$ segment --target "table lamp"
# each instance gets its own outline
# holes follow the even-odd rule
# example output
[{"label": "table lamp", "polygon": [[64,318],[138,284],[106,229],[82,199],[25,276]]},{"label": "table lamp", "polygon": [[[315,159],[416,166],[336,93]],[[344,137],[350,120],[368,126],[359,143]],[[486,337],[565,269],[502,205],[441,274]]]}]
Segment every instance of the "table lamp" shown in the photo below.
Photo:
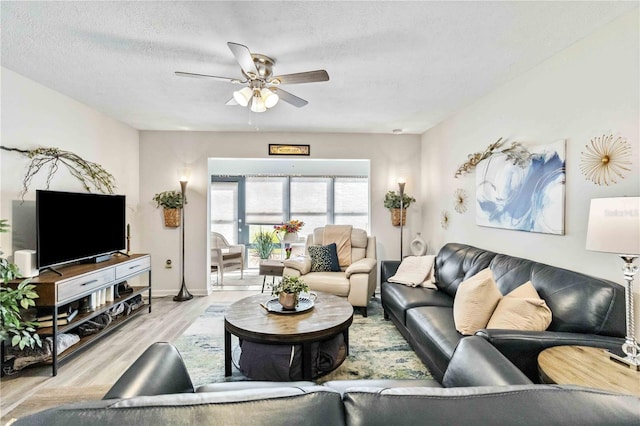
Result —
[{"label": "table lamp", "polygon": [[591,199],[586,245],[587,250],[614,253],[621,257],[624,263],[623,272],[626,283],[625,288],[626,323],[626,335],[622,350],[625,356],[620,356],[610,352],[611,358],[640,371],[640,348],[635,338],[634,315],[634,296],[632,291],[634,276],[639,268],[633,263],[640,253],[640,197],[619,197],[615,198]]}]

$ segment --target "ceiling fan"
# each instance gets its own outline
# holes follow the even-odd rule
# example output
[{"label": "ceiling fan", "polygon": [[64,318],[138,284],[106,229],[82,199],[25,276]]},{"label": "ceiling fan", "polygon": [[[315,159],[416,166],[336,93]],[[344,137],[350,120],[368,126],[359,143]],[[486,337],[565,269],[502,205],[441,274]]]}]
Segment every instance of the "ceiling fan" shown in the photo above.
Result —
[{"label": "ceiling fan", "polygon": [[278,86],[285,84],[295,84],[328,81],[330,75],[324,70],[320,70],[273,76],[274,59],[264,55],[250,52],[247,46],[229,41],[227,44],[240,66],[243,75],[242,79],[176,71],[176,76],[213,79],[245,85],[245,87],[234,92],[232,98],[225,104],[230,105],[240,105],[245,107],[251,104],[250,109],[254,112],[263,112],[276,105],[280,99],[297,107],[304,107],[309,102],[284,90]]}]

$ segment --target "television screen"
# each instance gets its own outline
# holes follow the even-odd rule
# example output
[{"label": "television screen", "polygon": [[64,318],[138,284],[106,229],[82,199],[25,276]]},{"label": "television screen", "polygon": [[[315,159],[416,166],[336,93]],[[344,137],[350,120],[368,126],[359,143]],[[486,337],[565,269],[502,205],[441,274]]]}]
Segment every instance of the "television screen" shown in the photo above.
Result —
[{"label": "television screen", "polygon": [[36,190],[36,248],[38,268],[44,268],[87,259],[123,250],[126,246],[125,235],[125,196],[88,193],[78,193],[42,190]]}]

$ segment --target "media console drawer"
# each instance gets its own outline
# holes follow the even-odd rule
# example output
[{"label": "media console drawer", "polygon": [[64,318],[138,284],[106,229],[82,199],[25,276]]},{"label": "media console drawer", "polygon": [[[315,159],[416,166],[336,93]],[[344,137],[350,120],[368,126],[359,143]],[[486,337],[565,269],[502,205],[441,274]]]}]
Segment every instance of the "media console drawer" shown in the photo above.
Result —
[{"label": "media console drawer", "polygon": [[116,280],[122,279],[150,268],[151,264],[150,259],[150,255],[142,258],[126,262],[126,263],[116,266],[115,271],[115,276]]},{"label": "media console drawer", "polygon": [[85,293],[90,293],[92,290],[100,288],[115,280],[115,268],[108,268],[97,272],[84,275],[80,277],[71,279],[58,285],[57,301],[62,302],[68,299],[76,298]]}]

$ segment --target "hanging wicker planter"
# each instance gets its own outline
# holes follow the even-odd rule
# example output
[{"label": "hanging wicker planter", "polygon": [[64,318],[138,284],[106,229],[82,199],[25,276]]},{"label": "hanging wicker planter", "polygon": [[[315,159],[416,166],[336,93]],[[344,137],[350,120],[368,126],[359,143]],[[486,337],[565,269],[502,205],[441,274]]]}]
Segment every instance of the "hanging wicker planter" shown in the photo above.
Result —
[{"label": "hanging wicker planter", "polygon": [[[392,225],[395,226],[400,226],[400,211],[401,209],[397,208],[394,208],[390,209],[391,213],[391,217]],[[406,225],[406,215],[407,211],[406,209],[402,209],[402,225]]]},{"label": "hanging wicker planter", "polygon": [[180,222],[181,216],[179,208],[164,208],[163,210],[165,226],[167,227],[171,227],[175,228],[180,226]]}]

